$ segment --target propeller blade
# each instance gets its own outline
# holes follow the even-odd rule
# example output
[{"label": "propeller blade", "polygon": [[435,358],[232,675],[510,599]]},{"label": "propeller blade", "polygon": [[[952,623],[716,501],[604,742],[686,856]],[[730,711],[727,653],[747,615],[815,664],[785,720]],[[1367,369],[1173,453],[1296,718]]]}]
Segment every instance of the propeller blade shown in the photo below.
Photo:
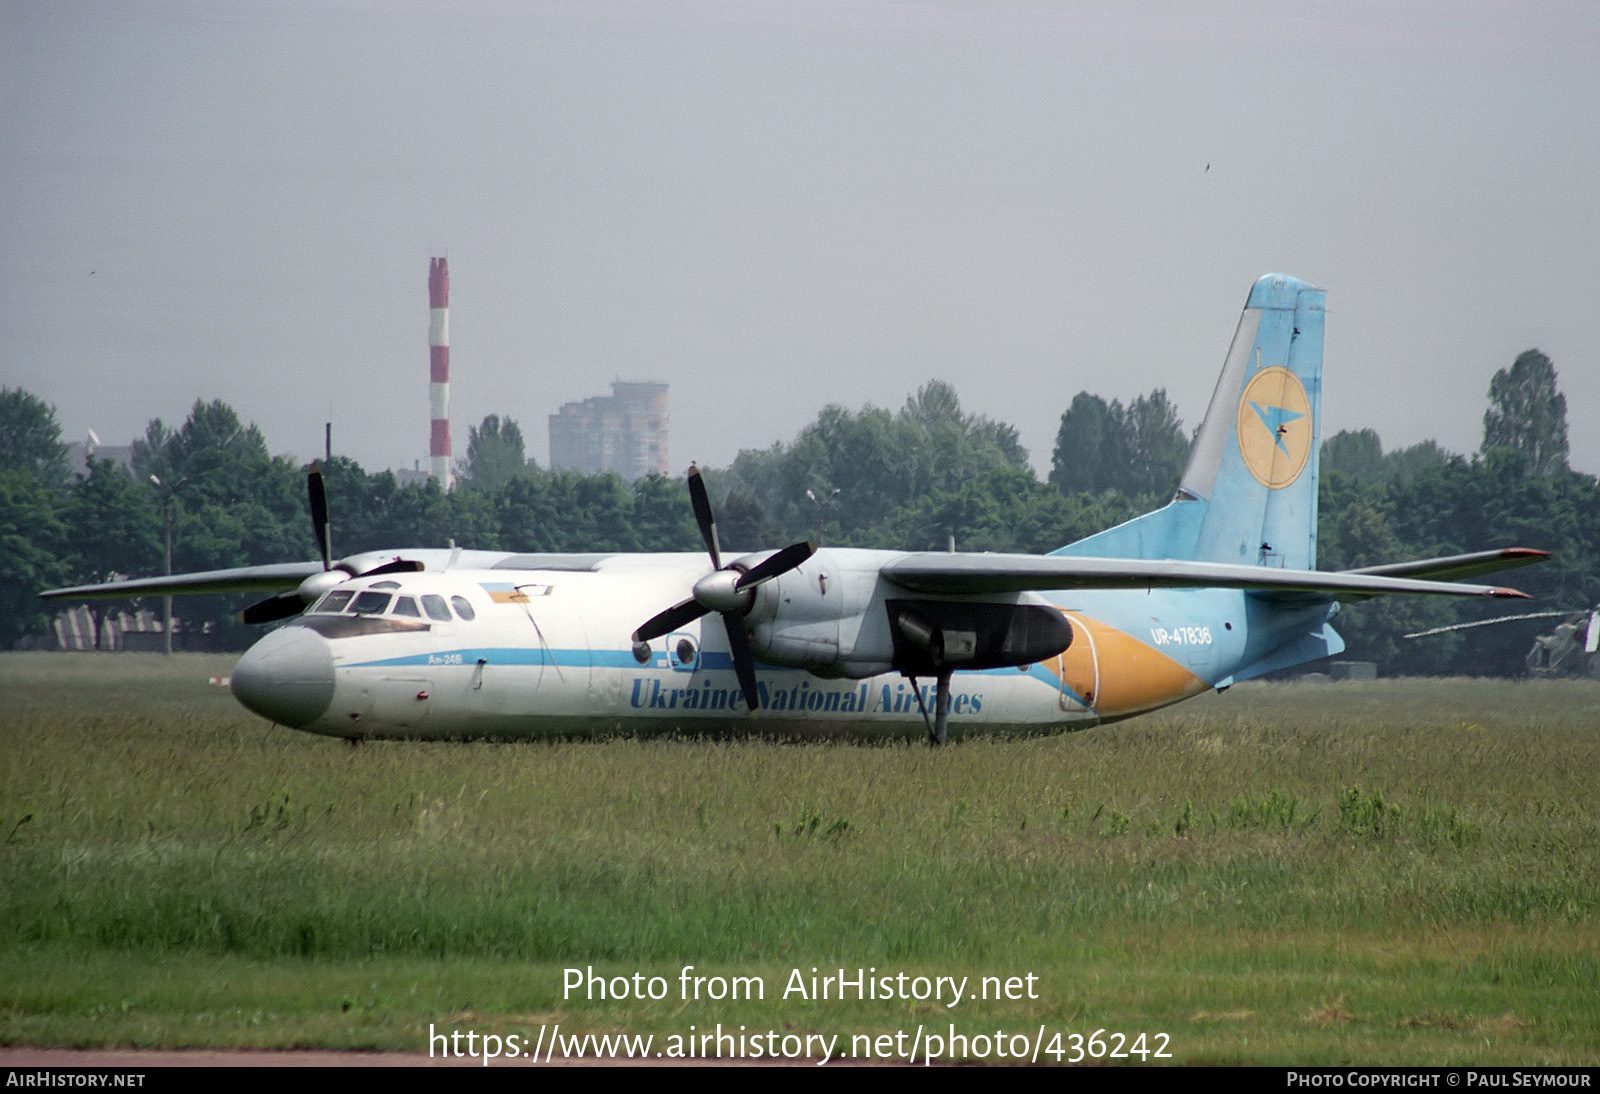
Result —
[{"label": "propeller blade", "polygon": [[319,464],[313,461],[307,477],[309,503],[315,539],[319,550],[324,571],[331,569],[331,544],[329,534],[328,510],[325,489]]},{"label": "propeller blade", "polygon": [[1549,618],[1570,615],[1570,611],[1555,610],[1496,617],[1489,619],[1449,625],[1403,635],[1403,638],[1410,639],[1430,636],[1436,634],[1485,626],[1508,622],[1542,618]]},{"label": "propeller blade", "polygon": [[705,486],[697,466],[691,464],[688,473],[688,488],[697,524],[714,569],[723,569],[714,518]]},{"label": "propeller blade", "polygon": [[808,541],[794,544],[777,552],[741,576],[735,586],[736,590],[742,591],[787,572],[801,565],[815,553],[816,546]]},{"label": "propeller blade", "polygon": [[710,610],[700,605],[693,597],[660,613],[641,626],[632,636],[635,643],[648,642],[679,629],[686,624],[706,614]]},{"label": "propeller blade", "polygon": [[1600,650],[1600,610],[1591,613],[1589,617],[1584,645],[1585,653],[1594,653]]},{"label": "propeller blade", "polygon": [[272,622],[300,614],[306,606],[297,592],[289,592],[257,602],[244,609],[238,616],[240,622],[249,625],[254,625]]},{"label": "propeller blade", "polygon": [[755,676],[754,659],[741,614],[729,612],[721,615],[727,635],[731,654],[738,680],[749,710],[753,715],[759,708],[759,693]]}]

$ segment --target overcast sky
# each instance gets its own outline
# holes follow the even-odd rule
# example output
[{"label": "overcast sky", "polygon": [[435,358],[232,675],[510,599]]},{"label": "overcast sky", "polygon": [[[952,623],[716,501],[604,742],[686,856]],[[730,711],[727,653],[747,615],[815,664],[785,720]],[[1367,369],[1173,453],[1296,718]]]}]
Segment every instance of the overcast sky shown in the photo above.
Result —
[{"label": "overcast sky", "polygon": [[428,462],[427,264],[434,253],[450,258],[454,449],[488,412],[515,417],[540,463],[547,459],[547,416],[565,402],[607,392],[613,378],[671,383],[671,465],[726,465],[739,450],[791,439],[827,402],[895,407],[930,377],[953,382],[967,408],[1013,424],[1044,473],[1061,412],[1081,389],[1125,399],[1165,386],[1189,426],[1199,423],[1250,282],[1273,270],[1328,288],[1324,432],[1373,426],[1390,449],[1431,437],[1459,453],[1477,448],[1490,376],[1531,345],[1554,358],[1568,402],[1573,466],[1600,473],[1600,5],[1590,0],[1148,3],[728,2],[411,3],[310,0],[0,0],[0,383],[27,388],[55,405],[66,437],[126,444],[153,416],[180,423],[195,398],[221,398],[263,429],[273,452],[315,457],[331,414],[335,449],[374,469]]}]

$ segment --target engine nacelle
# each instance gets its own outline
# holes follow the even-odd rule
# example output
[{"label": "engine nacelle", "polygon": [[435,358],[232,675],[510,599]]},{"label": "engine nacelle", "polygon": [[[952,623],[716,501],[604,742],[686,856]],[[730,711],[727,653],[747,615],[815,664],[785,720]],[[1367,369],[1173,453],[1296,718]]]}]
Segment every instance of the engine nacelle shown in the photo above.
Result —
[{"label": "engine nacelle", "polygon": [[888,600],[886,604],[894,645],[894,669],[910,675],[937,675],[941,670],[1002,668],[1031,664],[1057,655],[1069,647],[1073,637],[1071,625],[1061,612],[1039,604],[914,600]]},{"label": "engine nacelle", "polygon": [[824,677],[863,677],[885,669],[866,670],[850,663],[851,638],[871,605],[877,581],[877,565],[866,557],[878,552],[835,550],[819,551],[799,567],[761,586],[746,620],[751,633],[752,649],[758,658],[769,663],[802,668]]},{"label": "engine nacelle", "polygon": [[821,551],[794,570],[761,586],[746,619],[755,656],[768,663],[807,669],[819,676],[861,678],[892,671],[931,676],[943,669],[981,669],[1031,664],[1065,651],[1072,639],[1072,627],[1060,611],[1022,596],[998,600],[961,600],[902,599],[905,590],[881,579],[880,572],[890,552],[832,549]]}]

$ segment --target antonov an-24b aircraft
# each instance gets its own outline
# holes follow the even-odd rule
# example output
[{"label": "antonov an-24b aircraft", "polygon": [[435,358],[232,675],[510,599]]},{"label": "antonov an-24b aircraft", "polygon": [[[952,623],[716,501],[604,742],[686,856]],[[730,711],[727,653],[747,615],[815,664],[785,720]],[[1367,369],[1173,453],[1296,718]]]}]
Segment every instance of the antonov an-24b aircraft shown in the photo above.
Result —
[{"label": "antonov an-24b aircraft", "polygon": [[1541,560],[1546,552],[1516,548],[1330,573],[1314,569],[1325,291],[1274,273],[1254,283],[1176,497],[1156,511],[1043,556],[790,547],[725,557],[700,473],[691,467],[688,483],[706,554],[531,554],[429,549],[368,552],[333,562],[328,557],[327,508],[318,471],[310,479],[311,510],[323,560],[124,581],[46,592],[52,598],[246,591],[277,592],[243,613],[247,623],[293,618],[255,643],[232,672],[231,690],[246,707],[277,724],[344,738],[512,738],[594,732],[803,733],[830,726],[903,733],[925,727],[935,743],[957,730],[1078,728],[1127,717],[1343,650],[1331,622],[1340,601],[1390,594],[1521,597],[1514,589],[1458,583],[1460,578]]}]

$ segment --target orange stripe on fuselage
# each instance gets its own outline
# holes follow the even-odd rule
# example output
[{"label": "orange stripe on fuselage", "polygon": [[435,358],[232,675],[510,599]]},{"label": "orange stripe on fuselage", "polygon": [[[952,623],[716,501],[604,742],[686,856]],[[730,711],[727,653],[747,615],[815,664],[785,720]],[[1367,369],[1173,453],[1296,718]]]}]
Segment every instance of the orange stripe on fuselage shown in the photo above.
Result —
[{"label": "orange stripe on fuselage", "polygon": [[[1075,629],[1069,649],[1043,666],[1059,677],[1102,718],[1122,717],[1181,701],[1207,690],[1211,686],[1178,662],[1132,636],[1073,610],[1064,612]],[[1098,689],[1096,685],[1096,660],[1098,660]]]}]

